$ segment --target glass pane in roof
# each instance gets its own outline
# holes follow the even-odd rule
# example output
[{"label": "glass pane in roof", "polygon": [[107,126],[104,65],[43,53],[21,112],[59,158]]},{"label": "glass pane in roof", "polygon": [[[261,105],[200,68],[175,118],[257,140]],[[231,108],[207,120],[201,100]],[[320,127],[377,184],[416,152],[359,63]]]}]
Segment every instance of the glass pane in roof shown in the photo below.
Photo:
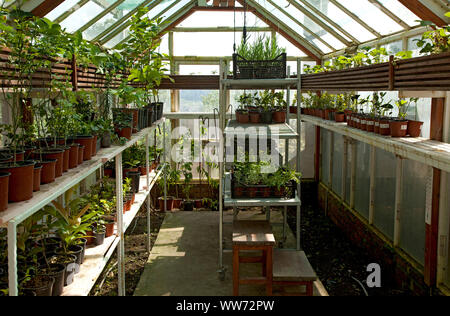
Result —
[{"label": "glass pane in roof", "polygon": [[358,16],[364,22],[375,30],[383,35],[390,34],[399,31],[403,30],[403,28],[389,17],[372,4],[367,0],[336,0],[341,4],[347,8],[350,11]]},{"label": "glass pane in roof", "polygon": [[[96,36],[100,34],[136,7],[144,0],[126,0],[123,2],[119,6],[108,13],[95,23],[83,32],[83,36],[88,40],[95,38]],[[113,4],[118,1],[113,0],[111,4]]]},{"label": "glass pane in roof", "polygon": [[79,0],[65,0],[59,5],[45,16],[47,18],[53,21],[54,20],[77,4]]},{"label": "glass pane in roof", "polygon": [[412,26],[420,24],[416,21],[418,20],[422,20],[397,0],[378,0],[380,3],[400,18],[409,25]]},{"label": "glass pane in roof", "polygon": [[127,37],[129,33],[129,27],[126,28],[115,36],[110,40],[103,45],[108,48],[113,48]]},{"label": "glass pane in roof", "polygon": [[317,1],[310,1],[310,3],[319,10],[325,15],[357,39],[362,42],[368,41],[376,38],[375,36],[350,17],[328,0],[323,0]]},{"label": "glass pane in roof", "polygon": [[[164,17],[164,21],[165,20],[174,14],[187,4],[190,0],[163,0],[163,2],[150,10],[147,15],[148,16],[152,18],[158,17],[160,16]],[[169,21],[167,22],[171,22],[173,21]]]},{"label": "glass pane in roof", "polygon": [[66,29],[67,32],[72,33],[88,22],[93,18],[104,10],[104,7],[93,1],[90,1],[79,9],[74,12],[74,13],[70,15],[61,22],[61,26]]},{"label": "glass pane in roof", "polygon": [[[236,12],[236,23],[234,23],[234,12],[210,12],[198,11],[181,23],[180,23],[179,27],[222,27],[220,26],[228,27],[232,27],[235,25],[238,27],[244,27],[244,12]],[[253,14],[248,12],[246,15],[246,25],[249,27],[267,27],[267,24],[262,21]]]}]

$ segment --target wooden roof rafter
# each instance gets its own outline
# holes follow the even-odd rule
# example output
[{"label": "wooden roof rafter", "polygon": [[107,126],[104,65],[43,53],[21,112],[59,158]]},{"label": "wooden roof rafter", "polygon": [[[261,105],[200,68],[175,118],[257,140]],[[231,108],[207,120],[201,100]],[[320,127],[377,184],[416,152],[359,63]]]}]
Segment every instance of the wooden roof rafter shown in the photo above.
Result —
[{"label": "wooden roof rafter", "polygon": [[444,26],[449,24],[436,14],[430,9],[421,2],[418,0],[398,0],[398,1],[423,20],[430,21],[439,26]]}]

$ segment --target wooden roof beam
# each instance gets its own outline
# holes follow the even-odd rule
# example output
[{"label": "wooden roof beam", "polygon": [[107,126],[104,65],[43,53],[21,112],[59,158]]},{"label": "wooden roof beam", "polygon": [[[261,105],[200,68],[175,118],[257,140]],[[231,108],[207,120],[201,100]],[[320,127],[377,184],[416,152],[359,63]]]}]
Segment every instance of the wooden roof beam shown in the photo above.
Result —
[{"label": "wooden roof beam", "polygon": [[39,17],[43,17],[49,13],[63,2],[65,1],[63,0],[46,0],[30,12],[34,15]]},{"label": "wooden roof beam", "polygon": [[432,11],[418,0],[397,0],[401,3],[416,15],[422,19],[423,20],[430,21],[439,26],[444,26],[448,24],[448,23],[441,18]]}]

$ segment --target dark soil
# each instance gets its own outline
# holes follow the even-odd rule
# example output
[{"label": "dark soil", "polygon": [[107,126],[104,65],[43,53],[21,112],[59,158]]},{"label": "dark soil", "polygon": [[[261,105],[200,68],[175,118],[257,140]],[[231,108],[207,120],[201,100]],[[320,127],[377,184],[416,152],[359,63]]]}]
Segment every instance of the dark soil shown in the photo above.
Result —
[{"label": "dark soil", "polygon": [[[358,247],[350,242],[350,241],[342,232],[318,207],[314,202],[308,201],[302,205],[301,218],[301,245],[318,276],[328,292],[332,296],[366,296],[363,286],[369,296],[392,296],[407,295],[411,294],[398,289],[392,279],[386,279],[386,275],[382,275],[382,287],[377,289],[371,289],[367,287],[366,280],[370,273],[366,271],[367,267],[370,263],[378,263],[376,259],[372,258],[365,250]],[[288,219],[289,225],[295,235],[295,218],[296,210],[289,210]]]},{"label": "dark soil", "polygon": [[[133,222],[130,226],[125,235],[125,274],[126,296],[132,296],[144,270],[149,254],[146,250],[146,241],[147,223],[146,212],[147,208],[144,202],[143,206]],[[115,252],[95,284],[89,295],[92,296],[118,296],[117,256]],[[153,247],[165,216],[162,212],[151,210],[151,246]]]}]

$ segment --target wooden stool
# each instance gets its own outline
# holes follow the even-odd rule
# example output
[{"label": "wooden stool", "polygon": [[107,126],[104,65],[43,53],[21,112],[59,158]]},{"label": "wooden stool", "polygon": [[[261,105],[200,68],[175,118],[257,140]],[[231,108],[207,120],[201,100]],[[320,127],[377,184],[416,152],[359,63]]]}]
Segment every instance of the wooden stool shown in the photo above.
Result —
[{"label": "wooden stool", "polygon": [[313,282],[317,280],[317,277],[304,252],[300,251],[277,250],[274,252],[273,267],[273,285],[290,286],[306,285],[306,293],[296,293],[291,295],[302,296],[313,296]]},{"label": "wooden stool", "polygon": [[[233,226],[233,296],[239,296],[239,285],[244,284],[251,284],[266,285],[266,292],[268,296],[272,296],[272,269],[273,265],[272,261],[273,253],[273,248],[275,244],[275,239],[271,229],[270,223],[266,221],[234,221]],[[263,272],[261,277],[251,278],[240,278],[239,271],[239,267],[240,263],[262,263],[263,267]],[[263,255],[260,257],[241,257],[239,252],[244,250],[257,251],[262,251]]]}]

